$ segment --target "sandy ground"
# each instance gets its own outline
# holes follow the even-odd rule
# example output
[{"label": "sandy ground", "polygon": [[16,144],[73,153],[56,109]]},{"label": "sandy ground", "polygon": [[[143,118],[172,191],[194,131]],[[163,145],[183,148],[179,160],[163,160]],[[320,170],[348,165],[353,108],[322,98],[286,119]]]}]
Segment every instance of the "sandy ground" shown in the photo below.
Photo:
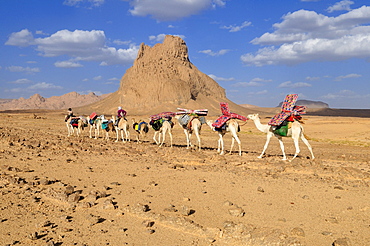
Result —
[{"label": "sandy ground", "polygon": [[[152,140],[153,130],[149,131],[146,141],[140,145],[136,141],[115,143],[112,134],[110,141],[89,138],[86,130],[81,137],[68,137],[63,114],[59,112],[42,113],[35,116],[31,112],[15,113],[0,113],[0,245],[199,245],[320,245],[350,245],[363,246],[370,245],[370,118],[306,116],[305,132],[310,138],[316,159],[311,161],[307,147],[300,141],[301,153],[293,162],[281,160],[281,152],[276,138],[271,141],[265,158],[257,160],[265,141],[265,135],[257,130],[251,121],[241,127],[240,138],[242,142],[243,156],[238,156],[236,152],[221,156],[216,153],[218,135],[206,126],[202,128],[202,150],[186,149],[185,135],[177,124],[173,130],[174,146],[157,147]],[[291,139],[285,139],[286,154],[291,160],[294,147]],[[230,135],[226,135],[225,146],[229,151],[231,140]],[[268,118],[261,117],[262,123],[268,123]]]}]

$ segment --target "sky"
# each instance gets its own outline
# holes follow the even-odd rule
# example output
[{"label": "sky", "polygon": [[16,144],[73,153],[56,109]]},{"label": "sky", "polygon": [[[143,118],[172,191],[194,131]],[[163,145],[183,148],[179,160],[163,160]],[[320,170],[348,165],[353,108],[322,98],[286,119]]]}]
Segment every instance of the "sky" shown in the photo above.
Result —
[{"label": "sky", "polygon": [[199,70],[212,78],[225,89],[228,98],[237,104],[250,104],[263,107],[276,107],[287,94],[298,93],[300,99],[326,102],[332,108],[349,108],[364,109],[370,107],[370,1],[344,0],[340,1],[322,0],[111,0],[1,0],[0,8],[0,98],[6,99],[27,98],[37,93],[44,97],[58,96],[74,91],[84,95],[93,92],[99,95],[118,91],[120,78],[132,66],[141,43],[152,46],[163,41],[165,35],[180,36],[187,44],[190,60]]}]

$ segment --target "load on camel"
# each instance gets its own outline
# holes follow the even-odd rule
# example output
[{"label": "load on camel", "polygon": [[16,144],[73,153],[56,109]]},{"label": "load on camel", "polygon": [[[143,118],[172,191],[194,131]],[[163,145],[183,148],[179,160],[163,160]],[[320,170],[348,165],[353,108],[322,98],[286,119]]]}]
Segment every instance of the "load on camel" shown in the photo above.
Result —
[{"label": "load on camel", "polygon": [[106,132],[105,138],[104,139],[108,141],[110,137],[109,136],[109,132],[114,132],[116,131],[116,127],[114,126],[114,122],[111,118],[110,120],[106,119],[104,115],[99,116],[101,117],[101,126],[102,130],[105,130]]},{"label": "load on camel", "polygon": [[220,153],[220,155],[224,155],[224,143],[223,136],[229,131],[232,135],[232,141],[229,154],[230,153],[231,155],[235,140],[238,144],[239,150],[239,155],[241,156],[242,155],[241,148],[241,142],[238,136],[238,132],[240,131],[240,127],[236,119],[243,120],[241,121],[246,121],[249,119],[245,117],[234,113],[231,113],[228,106],[228,103],[221,102],[220,104],[222,115],[217,119],[216,119],[214,123],[212,120],[208,120],[207,123],[210,126],[212,130],[217,131],[217,132],[219,136],[217,153]]},{"label": "load on camel", "polygon": [[206,117],[208,113],[208,109],[188,110],[190,109],[176,108],[181,111],[177,112],[176,113],[176,118],[178,119],[178,123],[183,127],[187,142],[187,148],[188,150],[191,146],[192,148],[191,137],[192,133],[194,132],[198,141],[198,149],[200,152],[201,148],[201,144],[200,133],[202,125],[202,124],[206,124],[205,115]]},{"label": "load on camel", "polygon": [[137,143],[141,143],[146,137],[146,133],[147,134],[149,130],[148,123],[141,120],[140,119],[137,123],[133,117],[132,122],[132,126],[134,130],[135,130]]},{"label": "load on camel", "polygon": [[73,135],[74,134],[74,130],[76,127],[76,135],[79,137],[84,129],[84,127],[87,127],[87,122],[86,118],[82,117],[83,116],[77,117],[71,117],[70,115],[66,115],[68,116],[65,116],[65,120],[67,128],[68,133],[68,137]]},{"label": "load on camel", "polygon": [[100,134],[100,130],[102,126],[102,116],[99,116],[94,112],[87,117],[87,118],[89,125],[89,137],[92,138],[92,132],[94,129],[94,138],[96,139],[98,138]]},{"label": "load on camel", "polygon": [[300,124],[301,120],[301,114],[305,114],[306,106],[295,106],[298,96],[298,94],[290,94],[286,96],[281,108],[282,108],[282,111],[271,119],[268,124],[262,125],[258,114],[248,115],[249,119],[253,120],[258,130],[259,130],[267,134],[266,144],[265,142],[264,148],[261,154],[258,158],[262,158],[263,157],[268,146],[270,140],[272,136],[277,137],[282,151],[283,156],[282,160],[287,160],[284,149],[284,145],[281,137],[292,137],[294,141],[295,148],[296,150],[292,160],[297,157],[300,152],[299,143],[299,137],[305,143],[309,150],[313,159],[315,158],[313,154],[312,148],[307,139],[305,138],[303,126]]},{"label": "load on camel", "polygon": [[[171,112],[163,112],[158,114],[149,116],[151,117],[150,118],[149,126],[150,124],[155,132],[154,133],[153,139],[157,145],[162,146],[165,140],[165,136],[167,132],[170,138],[170,147],[174,146],[173,145],[172,128],[175,124],[171,121],[173,116],[174,118],[176,114],[177,113]],[[158,141],[156,138],[157,134],[158,136]],[[161,140],[162,137],[162,142]]]}]

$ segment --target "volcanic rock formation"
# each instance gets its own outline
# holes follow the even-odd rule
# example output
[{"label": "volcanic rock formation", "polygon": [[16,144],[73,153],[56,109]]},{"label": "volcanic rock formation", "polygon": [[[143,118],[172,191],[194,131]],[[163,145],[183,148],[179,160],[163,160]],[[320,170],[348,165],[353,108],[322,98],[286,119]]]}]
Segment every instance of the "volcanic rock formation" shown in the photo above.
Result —
[{"label": "volcanic rock formation", "polygon": [[121,80],[119,90],[113,93],[105,99],[91,105],[87,108],[98,112],[111,113],[116,112],[117,106],[121,106],[128,111],[128,114],[133,115],[155,114],[164,111],[176,111],[177,107],[193,109],[208,109],[210,113],[215,115],[220,114],[219,102],[228,102],[232,111],[241,113],[245,109],[227,99],[225,91],[218,83],[208,76],[197,69],[190,61],[188,55],[188,49],[185,42],[180,38],[175,36],[167,35],[162,43],[157,44],[151,47],[142,43],[139,50],[137,57],[132,67],[128,69]]}]

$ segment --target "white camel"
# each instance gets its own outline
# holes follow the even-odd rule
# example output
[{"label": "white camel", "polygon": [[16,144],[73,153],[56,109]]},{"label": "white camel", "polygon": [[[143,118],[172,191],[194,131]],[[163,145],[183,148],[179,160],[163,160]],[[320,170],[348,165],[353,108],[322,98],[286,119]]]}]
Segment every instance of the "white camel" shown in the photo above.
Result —
[{"label": "white camel", "polygon": [[[68,137],[72,136],[74,133],[74,128],[76,128],[76,135],[79,137],[84,129],[85,123],[81,117],[70,117],[66,116],[65,119],[67,120],[65,120],[68,132]],[[77,119],[78,121],[77,126],[73,126],[71,123],[72,119]]]},{"label": "white camel", "polygon": [[[173,145],[172,128],[172,127],[171,123],[167,120],[163,120],[162,125],[159,129],[160,130],[155,130],[155,132],[153,138],[153,139],[157,145],[159,145],[160,148],[162,146],[165,140],[165,136],[167,132],[170,138],[170,147],[174,146]],[[156,138],[157,134],[158,136],[158,141]],[[161,142],[161,138],[162,136],[162,140]]]},{"label": "white camel", "polygon": [[[129,123],[128,122],[125,118],[121,118],[119,121],[118,125],[116,127],[116,141],[114,142],[118,142],[119,140],[119,132],[121,132],[121,138],[123,142],[130,141]],[[112,116],[112,119],[115,124],[116,120],[114,116]],[[124,136],[125,133],[125,138]]]},{"label": "white camel", "polygon": [[[191,148],[193,146],[191,142],[191,138],[193,131],[196,136],[198,143],[198,149],[200,152],[201,148],[201,144],[200,133],[202,125],[199,119],[197,118],[193,118],[193,120],[192,118],[186,127],[186,125],[184,126],[179,123],[180,125],[184,130],[187,142],[187,149]],[[180,115],[176,115],[175,118],[178,119],[182,116]],[[190,126],[190,127],[187,126],[191,125]]]},{"label": "white camel", "polygon": [[224,142],[223,138],[226,133],[230,132],[232,136],[232,141],[230,150],[229,154],[230,153],[231,155],[235,140],[238,144],[239,149],[239,153],[240,157],[242,155],[241,150],[241,142],[238,136],[239,126],[238,122],[234,119],[230,119],[224,124],[226,124],[226,128],[224,128],[217,130],[212,125],[214,121],[210,120],[207,120],[207,124],[212,130],[217,131],[217,132],[219,136],[217,153],[220,153],[220,155],[224,155]]},{"label": "white camel", "polygon": [[94,136],[95,139],[99,138],[101,126],[102,126],[102,120],[101,116],[97,117],[96,119],[92,121],[92,125],[90,122],[90,116],[88,116],[87,119],[89,126],[89,137],[92,138],[92,132],[94,129]]},{"label": "white camel", "polygon": [[[282,140],[282,136],[274,134],[273,130],[273,126],[266,124],[265,125],[261,124],[260,119],[258,114],[252,114],[247,117],[252,120],[253,120],[258,130],[267,134],[267,139],[263,150],[261,154],[258,158],[262,158],[268,146],[270,140],[272,136],[274,136],[278,138],[281,149],[283,154],[283,159],[281,160],[287,160],[284,149],[284,145]],[[295,149],[296,149],[295,154],[292,160],[297,157],[297,156],[300,152],[299,143],[299,138],[301,138],[308,148],[311,154],[313,160],[315,158],[313,153],[312,148],[308,141],[305,137],[304,135],[304,131],[303,127],[299,122],[295,120],[292,124],[290,129],[288,129],[287,137],[292,137],[294,141]]]}]

